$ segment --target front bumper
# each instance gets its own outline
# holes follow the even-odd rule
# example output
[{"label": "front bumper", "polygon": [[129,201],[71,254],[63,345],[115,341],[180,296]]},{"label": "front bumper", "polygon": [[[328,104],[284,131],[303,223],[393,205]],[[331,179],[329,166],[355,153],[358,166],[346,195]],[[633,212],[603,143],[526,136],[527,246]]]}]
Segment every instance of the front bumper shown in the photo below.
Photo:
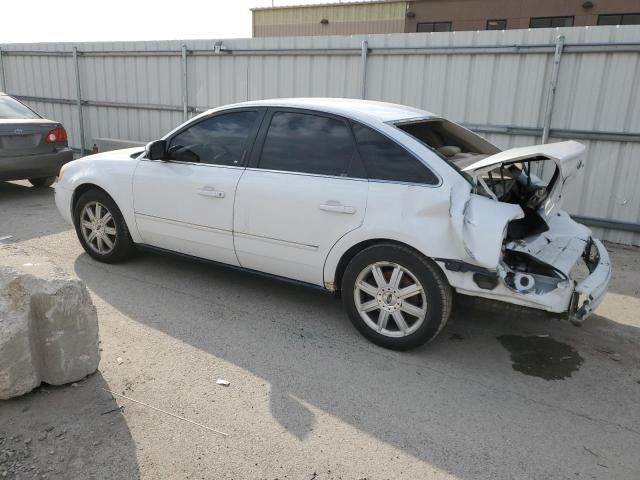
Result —
[{"label": "front bumper", "polygon": [[51,153],[19,156],[17,157],[0,157],[0,180],[20,180],[24,179],[57,176],[62,166],[67,163],[73,160],[73,151],[68,146],[57,150]]},{"label": "front bumper", "polygon": [[609,255],[605,247],[600,240],[592,239],[585,252],[584,259],[590,267],[590,275],[575,286],[573,298],[569,310],[569,318],[573,324],[580,324],[596,309],[603,299],[607,291],[612,274],[612,267]]},{"label": "front bumper", "polygon": [[67,223],[73,225],[72,210],[72,203],[73,191],[66,189],[61,186],[60,182],[55,184],[55,202],[58,209],[61,215]]}]

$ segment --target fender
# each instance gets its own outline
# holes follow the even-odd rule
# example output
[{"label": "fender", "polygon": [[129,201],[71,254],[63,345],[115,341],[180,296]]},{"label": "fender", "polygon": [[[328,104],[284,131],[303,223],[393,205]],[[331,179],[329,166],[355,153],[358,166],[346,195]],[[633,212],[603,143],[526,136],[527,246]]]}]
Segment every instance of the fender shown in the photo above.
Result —
[{"label": "fender", "polygon": [[[65,169],[62,184],[58,187],[75,192],[78,187],[85,184],[93,184],[104,190],[114,201],[118,206],[123,216],[134,243],[141,243],[141,237],[138,231],[134,214],[132,184],[133,176],[139,161],[133,158],[108,160],[102,159],[98,170],[92,157],[86,157],[69,163]],[[105,154],[112,154],[117,152],[105,152]]]}]

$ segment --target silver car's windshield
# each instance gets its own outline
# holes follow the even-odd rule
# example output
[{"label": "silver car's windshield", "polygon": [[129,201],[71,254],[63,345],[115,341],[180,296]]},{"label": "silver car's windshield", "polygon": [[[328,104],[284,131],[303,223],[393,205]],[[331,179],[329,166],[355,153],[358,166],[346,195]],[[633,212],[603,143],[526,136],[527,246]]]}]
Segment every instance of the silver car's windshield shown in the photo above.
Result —
[{"label": "silver car's windshield", "polygon": [[18,101],[11,97],[3,95],[0,98],[0,119],[34,119],[41,118],[36,113]]}]

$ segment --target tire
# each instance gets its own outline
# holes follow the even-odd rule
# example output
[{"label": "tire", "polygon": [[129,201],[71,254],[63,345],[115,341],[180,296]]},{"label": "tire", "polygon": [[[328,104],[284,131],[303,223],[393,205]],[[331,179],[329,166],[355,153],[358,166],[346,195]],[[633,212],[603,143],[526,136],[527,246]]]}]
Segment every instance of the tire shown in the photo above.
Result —
[{"label": "tire", "polygon": [[38,188],[47,188],[51,186],[55,181],[56,180],[56,176],[49,176],[51,177],[32,178],[28,179],[32,186]]},{"label": "tire", "polygon": [[408,350],[419,346],[435,338],[445,325],[450,315],[452,300],[451,288],[439,268],[430,260],[403,246],[392,244],[378,244],[365,249],[356,255],[349,263],[342,278],[341,287],[344,306],[353,324],[364,336],[377,345],[394,350]]},{"label": "tire", "polygon": [[103,191],[95,189],[86,192],[79,198],[74,208],[74,224],[78,238],[87,254],[98,261],[106,263],[118,263],[132,256],[135,248],[122,214],[115,202]]}]

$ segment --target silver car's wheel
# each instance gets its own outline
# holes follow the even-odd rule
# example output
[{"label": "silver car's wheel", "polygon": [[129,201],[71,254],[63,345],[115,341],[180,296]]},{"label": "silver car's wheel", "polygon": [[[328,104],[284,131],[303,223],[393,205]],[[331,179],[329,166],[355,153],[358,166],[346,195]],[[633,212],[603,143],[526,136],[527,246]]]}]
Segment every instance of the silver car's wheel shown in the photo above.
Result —
[{"label": "silver car's wheel", "polygon": [[406,337],[417,331],[424,322],[427,312],[427,300],[424,288],[420,281],[408,268],[393,262],[377,262],[367,266],[361,271],[356,280],[353,291],[355,306],[360,316],[367,326],[376,332],[387,337],[396,338]]},{"label": "silver car's wheel", "polygon": [[117,240],[117,229],[113,215],[105,205],[97,201],[92,201],[84,205],[81,211],[80,218],[80,228],[84,239],[87,245],[95,252],[101,255],[107,255],[112,252]]}]

